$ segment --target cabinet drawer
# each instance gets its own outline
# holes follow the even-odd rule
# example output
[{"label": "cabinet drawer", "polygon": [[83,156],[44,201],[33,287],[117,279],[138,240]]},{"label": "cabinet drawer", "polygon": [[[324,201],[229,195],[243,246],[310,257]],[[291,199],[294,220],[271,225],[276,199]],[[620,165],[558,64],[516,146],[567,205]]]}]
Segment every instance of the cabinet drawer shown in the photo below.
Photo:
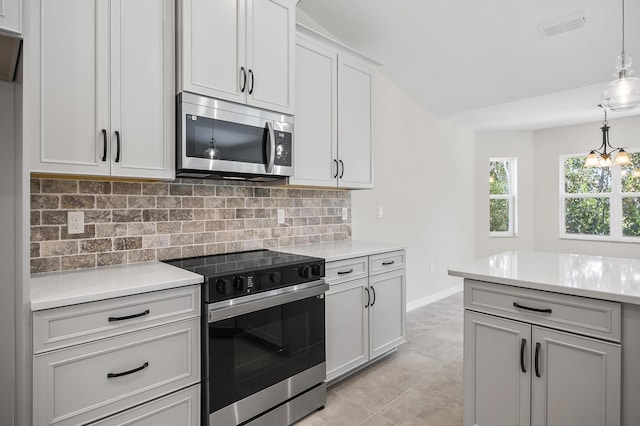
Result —
[{"label": "cabinet drawer", "polygon": [[354,258],[331,262],[327,262],[325,266],[325,280],[329,285],[365,277],[368,277],[368,257],[364,256],[362,257]]},{"label": "cabinet drawer", "polygon": [[181,288],[166,290],[119,298],[33,312],[33,336],[34,354],[54,349],[91,341],[125,332],[133,331],[174,321],[199,316],[200,310],[200,286],[190,286]]},{"label": "cabinet drawer", "polygon": [[621,303],[612,302],[568,295],[559,294],[543,291],[482,282],[466,279],[464,293],[465,308],[503,316],[549,327],[619,342],[621,337]]},{"label": "cabinet drawer", "polygon": [[369,266],[370,270],[370,274],[375,274],[388,271],[397,269],[404,268],[405,264],[405,252],[406,251],[402,250],[392,252],[379,254],[370,256],[370,261]]},{"label": "cabinet drawer", "polygon": [[33,413],[35,425],[76,425],[98,419],[199,382],[200,378],[200,318],[193,318],[65,349],[34,356]]},{"label": "cabinet drawer", "polygon": [[100,421],[90,424],[98,426],[173,426],[179,425],[188,426],[200,426],[200,385],[195,385],[183,390],[155,400]]}]

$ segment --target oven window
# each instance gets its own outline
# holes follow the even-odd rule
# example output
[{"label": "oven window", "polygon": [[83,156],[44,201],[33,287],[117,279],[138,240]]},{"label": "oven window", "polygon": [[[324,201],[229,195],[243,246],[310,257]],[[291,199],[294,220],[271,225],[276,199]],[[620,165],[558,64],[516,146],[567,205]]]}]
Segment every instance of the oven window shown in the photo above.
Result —
[{"label": "oven window", "polygon": [[315,296],[302,300],[208,324],[209,348],[209,406],[211,413],[325,361],[325,339],[324,298]]},{"label": "oven window", "polygon": [[186,132],[186,148],[187,156],[191,157],[261,164],[266,164],[265,142],[266,138],[266,128],[230,122],[187,114],[185,122]]}]

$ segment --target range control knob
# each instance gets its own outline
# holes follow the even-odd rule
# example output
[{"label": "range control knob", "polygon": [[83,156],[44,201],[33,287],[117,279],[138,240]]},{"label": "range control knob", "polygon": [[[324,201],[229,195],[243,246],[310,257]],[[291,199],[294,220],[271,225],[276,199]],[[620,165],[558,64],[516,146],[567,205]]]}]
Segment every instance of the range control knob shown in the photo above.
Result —
[{"label": "range control knob", "polygon": [[261,274],[258,276],[257,285],[259,290],[262,290],[266,289],[270,287],[270,278],[268,274]]},{"label": "range control knob", "polygon": [[216,282],[216,291],[220,294],[226,296],[230,296],[233,292],[233,288],[230,281],[226,279],[218,279]]},{"label": "range control knob", "polygon": [[320,276],[321,274],[321,265],[319,264],[312,264],[311,269],[312,274],[316,276]]},{"label": "range control knob", "polygon": [[269,277],[272,284],[279,285],[281,282],[281,276],[280,272],[272,272]]},{"label": "range control knob", "polygon": [[299,273],[300,277],[304,278],[308,278],[309,277],[310,269],[307,265],[303,265],[298,268]]},{"label": "range control knob", "polygon": [[234,279],[234,286],[237,291],[242,293],[246,293],[248,289],[248,286],[246,278],[242,276],[235,276]]}]

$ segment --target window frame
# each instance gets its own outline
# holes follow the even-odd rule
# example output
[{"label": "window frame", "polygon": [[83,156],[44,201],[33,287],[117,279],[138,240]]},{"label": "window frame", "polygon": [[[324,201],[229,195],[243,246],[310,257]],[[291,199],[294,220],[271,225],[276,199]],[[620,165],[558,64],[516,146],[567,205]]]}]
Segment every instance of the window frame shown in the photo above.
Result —
[{"label": "window frame", "polygon": [[[509,200],[509,216],[508,220],[509,226],[509,231],[493,231],[489,230],[489,234],[490,238],[515,238],[518,236],[517,219],[517,186],[517,157],[490,157],[488,162],[506,162],[510,163],[510,170],[509,168],[510,177],[509,194],[489,194],[489,214],[490,212],[490,204],[492,199],[504,199]],[[489,171],[491,168],[490,163],[489,165]],[[490,225],[490,217],[489,219],[489,227]]]},{"label": "window frame", "polygon": [[[559,172],[559,234],[559,239],[610,242],[636,243],[640,242],[640,236],[623,236],[622,217],[623,211],[622,200],[627,197],[640,198],[640,192],[622,192],[622,168],[619,166],[611,166],[611,191],[607,193],[565,193],[566,179],[564,166],[566,158],[586,157],[585,153],[578,154],[566,154],[560,155]],[[575,234],[566,232],[566,221],[565,200],[575,198],[609,198],[609,216],[610,234],[606,235]],[[640,149],[625,149],[629,154],[640,152]]]}]

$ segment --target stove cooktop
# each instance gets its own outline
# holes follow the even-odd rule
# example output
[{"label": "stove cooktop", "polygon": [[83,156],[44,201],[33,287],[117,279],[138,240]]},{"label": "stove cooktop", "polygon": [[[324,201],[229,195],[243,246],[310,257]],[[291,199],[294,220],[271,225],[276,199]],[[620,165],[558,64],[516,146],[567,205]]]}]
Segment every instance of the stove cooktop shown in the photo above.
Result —
[{"label": "stove cooktop", "polygon": [[320,262],[324,263],[324,259],[269,250],[259,250],[229,253],[168,260],[162,262],[200,274],[206,277],[214,277],[236,272],[247,272],[291,265],[303,264],[311,262]]},{"label": "stove cooktop", "polygon": [[321,279],[325,274],[325,263],[324,259],[269,250],[248,251],[168,260],[162,262],[205,276],[204,285],[206,289],[202,292],[205,303],[244,296],[255,293]]}]

